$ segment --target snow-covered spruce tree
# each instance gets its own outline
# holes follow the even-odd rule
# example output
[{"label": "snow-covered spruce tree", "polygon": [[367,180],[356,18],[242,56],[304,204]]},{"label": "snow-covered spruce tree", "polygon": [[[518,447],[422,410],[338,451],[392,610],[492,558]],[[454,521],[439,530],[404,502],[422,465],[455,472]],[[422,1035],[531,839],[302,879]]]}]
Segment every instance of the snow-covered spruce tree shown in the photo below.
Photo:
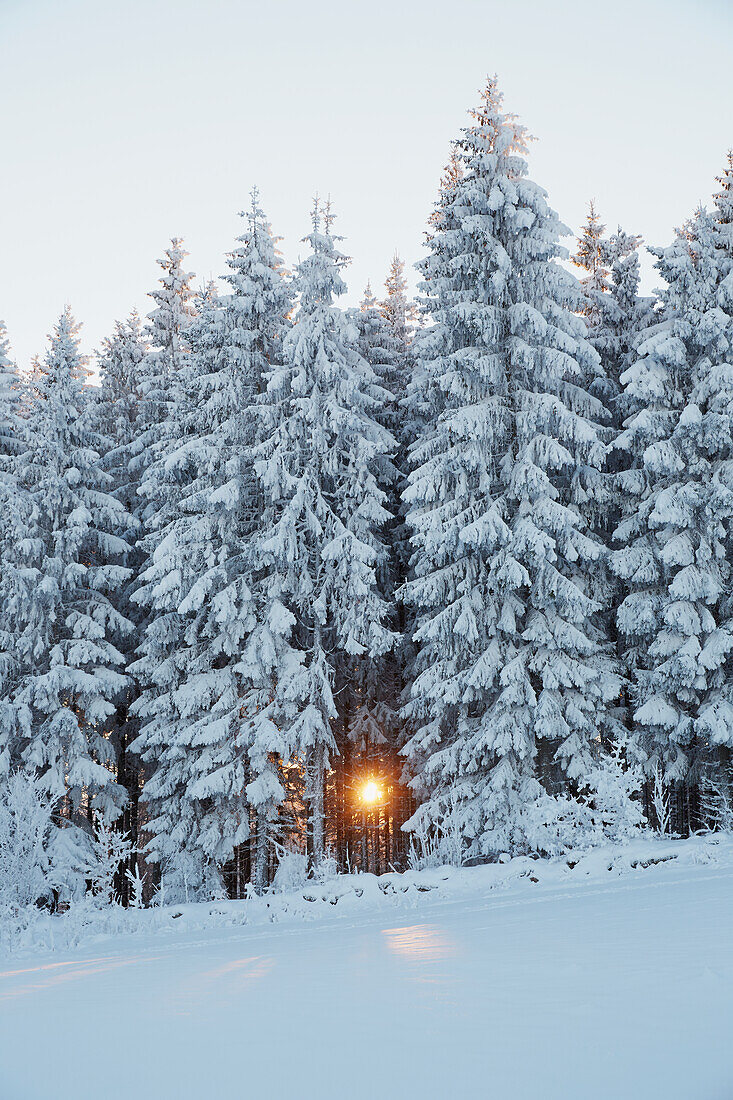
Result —
[{"label": "snow-covered spruce tree", "polygon": [[[132,663],[144,620],[140,608],[131,598],[137,584],[143,556],[136,542],[140,532],[140,514],[143,503],[137,491],[139,486],[138,470],[131,467],[143,425],[145,406],[144,384],[147,380],[145,362],[148,349],[139,315],[134,311],[126,321],[117,323],[111,337],[105,339],[98,357],[100,384],[94,409],[100,432],[107,441],[107,448],[102,457],[104,466],[111,478],[110,491],[123,506],[125,527],[117,532],[131,547],[123,562],[131,571],[128,579],[117,589],[112,598],[115,606],[136,628],[120,644],[126,667]],[[129,901],[129,880],[125,872],[135,873],[139,828],[138,808],[141,784],[141,765],[129,748],[137,734],[138,724],[129,709],[137,694],[137,682],[131,677],[117,699],[115,711],[107,725],[107,731],[116,751],[118,781],[125,789],[127,796],[123,812],[117,824],[120,830],[130,838],[133,851],[131,866],[122,869],[119,876],[119,893],[124,905]]]},{"label": "snow-covered spruce tree", "polygon": [[22,737],[21,763],[30,771],[36,770],[59,815],[72,821],[116,818],[124,801],[124,791],[115,780],[114,749],[105,735],[106,724],[126,683],[118,642],[132,627],[109,598],[129,574],[120,564],[129,546],[115,533],[126,528],[125,508],[109,493],[111,477],[101,469],[100,453],[107,446],[95,429],[85,391],[88,369],[79,349],[78,327],[67,307],[55,327],[29,409],[25,447],[16,463],[17,477],[30,502],[27,530],[16,544],[13,565],[23,572],[24,584],[6,610],[14,629],[18,674],[13,697]]},{"label": "snow-covered spruce tree", "polygon": [[[155,304],[145,323],[128,329],[124,342],[118,349],[121,355],[119,370],[124,371],[123,360],[131,371],[129,396],[111,397],[113,415],[130,419],[129,429],[121,422],[123,441],[109,453],[108,460],[119,474],[118,490],[129,502],[138,537],[130,559],[133,574],[122,596],[135,624],[134,644],[138,646],[149,621],[150,609],[136,599],[142,572],[151,549],[146,541],[152,531],[166,522],[166,494],[158,495],[159,483],[149,472],[164,451],[168,440],[179,432],[174,419],[185,405],[180,395],[181,379],[189,360],[188,330],[196,314],[193,274],[184,269],[186,254],[180,238],[174,238],[159,263],[162,273],[159,284],[150,294]],[[129,751],[138,726],[133,704],[141,688],[139,675],[135,675],[125,719],[126,737],[125,765],[130,786],[145,781],[138,773],[138,759]],[[146,348],[143,358],[137,362],[142,345]],[[137,807],[130,805],[130,815],[137,815]],[[143,803],[142,817],[148,813]]]},{"label": "snow-covered spruce tree", "polygon": [[[577,251],[570,259],[584,274],[580,281],[582,290],[582,312],[588,329],[587,338],[600,357],[604,375],[592,383],[590,389],[603,403],[609,414],[602,433],[607,449],[602,475],[589,492],[584,514],[590,530],[608,548],[622,513],[621,493],[617,481],[618,472],[629,465],[628,455],[615,447],[614,441],[628,412],[626,399],[622,396],[620,377],[634,356],[633,348],[638,334],[648,321],[648,311],[638,297],[639,269],[637,252],[641,238],[628,236],[621,229],[609,239],[595,207],[591,200],[586,223],[577,241]],[[619,654],[619,639],[616,624],[616,610],[623,596],[618,578],[614,577],[608,556],[604,554],[595,571],[594,580],[596,598],[604,607],[601,624],[603,632],[613,639],[615,652]],[[631,708],[625,684],[616,714],[626,726],[631,722]]]},{"label": "snow-covered spruce tree", "polygon": [[587,338],[600,356],[604,374],[590,388],[600,397],[611,416],[613,427],[620,428],[623,417],[620,399],[621,392],[620,375],[630,365],[635,341],[639,334],[650,322],[651,302],[638,296],[640,278],[638,252],[642,238],[627,234],[620,228],[608,238],[592,201],[586,223],[577,241],[577,251],[571,258],[574,264],[586,273],[580,280],[582,291],[582,312],[588,328]]},{"label": "snow-covered spruce tree", "polygon": [[19,672],[17,648],[14,627],[9,611],[18,592],[23,590],[23,577],[16,558],[17,541],[24,536],[29,512],[29,501],[18,482],[15,466],[23,446],[24,429],[19,415],[23,387],[15,366],[10,357],[10,347],[4,322],[0,322],[0,778],[6,777],[12,768],[18,765],[19,740],[17,734],[17,713],[11,703],[12,692]]},{"label": "snow-covered spruce tree", "polygon": [[0,320],[0,476],[8,473],[8,457],[19,453],[21,449],[21,432],[19,416],[22,387],[16,366],[10,356],[10,344],[5,323]]},{"label": "snow-covered spruce tree", "polygon": [[619,475],[625,494],[625,513],[616,534],[620,547],[613,555],[613,566],[628,589],[617,616],[625,640],[624,657],[633,680],[634,720],[630,749],[650,780],[658,773],[675,794],[674,827],[682,832],[697,826],[697,788],[709,745],[733,744],[733,709],[730,690],[733,631],[729,593],[733,574],[729,540],[733,515],[733,303],[730,274],[731,252],[722,241],[725,233],[719,206],[711,215],[701,208],[668,248],[653,250],[659,271],[668,285],[662,293],[664,320],[647,331],[638,348],[638,360],[622,375],[626,398],[634,407],[616,444],[631,455],[631,468]]},{"label": "snow-covered spruce tree", "polygon": [[[410,556],[409,533],[405,520],[405,506],[402,498],[409,469],[409,449],[419,431],[419,427],[412,414],[411,386],[415,372],[415,361],[412,351],[412,342],[415,329],[416,307],[408,297],[403,261],[395,253],[385,284],[386,295],[380,306],[389,332],[387,367],[380,377],[390,396],[385,423],[397,441],[397,448],[393,459],[396,475],[392,491],[388,499],[388,506],[394,517],[389,526],[388,536],[392,584],[388,591],[389,602],[395,603],[394,594],[407,577]],[[399,600],[394,608],[396,628],[403,637],[395,659],[403,665],[410,647],[404,606]]]},{"label": "snow-covered spruce tree", "polygon": [[382,315],[387,325],[390,340],[388,345],[389,357],[382,383],[395,400],[388,426],[397,440],[402,444],[406,426],[406,398],[412,375],[411,343],[415,325],[415,306],[407,294],[407,283],[404,273],[404,261],[395,253],[385,283],[386,294],[380,305]]},{"label": "snow-covered spruce tree", "polygon": [[[289,756],[288,728],[295,702],[288,695],[289,675],[300,667],[287,642],[294,621],[281,605],[263,593],[255,545],[262,517],[262,497],[251,466],[260,422],[251,410],[266,386],[265,376],[282,362],[282,342],[292,302],[273,239],[254,191],[244,234],[228,258],[230,294],[205,294],[199,316],[188,331],[192,360],[181,385],[186,407],[176,419],[182,432],[170,439],[148,477],[160,479],[159,495],[167,495],[166,524],[157,530],[141,594],[153,611],[138,667],[149,685],[139,708],[145,722],[137,746],[153,770],[144,794],[151,810],[152,854],[162,865],[166,896],[210,890],[221,870],[250,836],[250,806],[255,812],[255,858],[252,878],[258,891],[265,887],[270,845],[283,793],[278,761]],[[244,880],[234,890],[241,897]]]},{"label": "snow-covered spruce tree", "polygon": [[[338,702],[338,717],[333,726],[339,754],[334,762],[334,799],[336,804],[337,828],[344,834],[338,852],[343,868],[358,866],[367,870],[365,834],[358,836],[353,832],[355,794],[360,778],[377,775],[385,782],[393,769],[394,752],[397,747],[401,684],[398,651],[397,645],[376,659],[364,654],[357,656],[342,653],[335,661],[333,685]],[[359,308],[347,311],[356,331],[356,348],[373,372],[382,390],[382,402],[373,414],[381,425],[391,431],[397,428],[401,415],[395,394],[389,386],[396,369],[399,350],[388,322],[368,284]],[[378,485],[385,495],[386,506],[391,515],[380,536],[385,548],[379,557],[376,574],[378,588],[387,606],[386,626],[399,631],[395,593],[401,578],[397,576],[395,552],[397,542],[396,521],[402,480],[391,456],[384,455],[373,465]]]},{"label": "snow-covered spruce tree", "polygon": [[[572,262],[585,273],[579,280],[582,291],[582,313],[586,320],[588,340],[598,353],[603,363],[607,352],[609,340],[608,327],[608,310],[610,283],[606,248],[607,242],[604,238],[606,227],[601,221],[592,200],[589,205],[587,218],[577,242],[577,252],[571,256]],[[617,397],[609,377],[605,374],[599,377],[596,384],[599,388],[599,395],[608,409]]]},{"label": "snow-covered spruce tree", "polygon": [[165,446],[166,435],[172,426],[172,417],[179,407],[177,388],[189,355],[187,331],[196,314],[195,292],[192,286],[194,274],[184,270],[183,264],[187,256],[181,238],[173,238],[170,246],[158,262],[163,272],[158,287],[150,293],[156,308],[148,315],[143,334],[149,349],[141,365],[141,383],[142,399],[136,411],[136,431],[131,453],[131,469],[138,478],[144,480],[146,468],[155,461],[159,449]]},{"label": "snow-covered spruce tree", "polygon": [[300,712],[290,727],[290,746],[304,759],[309,820],[309,848],[314,864],[324,857],[324,784],[335,745],[332,724],[338,714],[332,691],[337,662],[378,658],[392,646],[392,633],[384,624],[388,610],[377,586],[377,573],[384,550],[380,531],[389,517],[375,471],[393,447],[392,437],[377,420],[384,397],[373,371],[357,350],[355,328],[333,300],[346,290],[340,272],[346,259],[338,253],[331,230],[332,214],[315,201],[309,237],[311,252],[297,267],[298,313],[284,341],[284,363],[270,372],[267,392],[260,407],[264,431],[255,468],[263,491],[263,535],[259,544],[267,598],[286,609],[283,613],[294,623],[292,640],[306,660],[291,689],[300,702]]},{"label": "snow-covered spruce tree", "polygon": [[636,358],[636,345],[641,333],[653,322],[655,298],[641,296],[639,292],[640,282],[639,250],[642,243],[641,236],[627,234],[620,226],[604,243],[604,253],[610,268],[610,295],[611,303],[607,304],[607,335],[603,365],[615,392],[615,399],[609,404],[614,427],[620,428],[630,410],[625,409],[623,390],[620,381],[621,376]]},{"label": "snow-covered spruce tree", "polygon": [[[392,461],[394,473],[387,483],[387,508],[393,515],[385,531],[388,553],[381,579],[382,590],[390,608],[390,624],[398,635],[398,642],[374,669],[374,687],[379,696],[383,718],[377,732],[386,737],[384,763],[380,770],[387,778],[394,770],[393,753],[403,745],[408,734],[406,724],[399,712],[404,701],[405,669],[412,656],[411,625],[405,605],[396,595],[407,577],[411,551],[402,495],[406,485],[409,447],[419,429],[413,417],[412,400],[418,390],[411,391],[415,365],[412,348],[416,314],[415,306],[408,296],[403,260],[395,253],[385,283],[385,296],[380,304],[382,323],[378,362],[367,350],[364,355],[372,364],[389,397],[381,421],[390,430],[397,443]],[[397,825],[401,827],[414,808],[405,788],[401,786],[398,799],[391,807]],[[400,828],[395,835],[393,855],[397,856],[404,836]]]},{"label": "snow-covered spruce tree", "polygon": [[393,392],[386,384],[387,374],[392,369],[393,357],[392,338],[389,326],[372,291],[371,283],[367,283],[360,306],[348,311],[348,319],[354,325],[356,332],[355,343],[360,355],[366,360],[385,391],[382,413],[383,420],[396,416],[389,400]]},{"label": "snow-covered spruce tree", "polygon": [[[733,316],[733,150],[729,150],[723,174],[716,178],[720,188],[714,195],[714,232],[718,273],[718,304],[728,317]],[[717,750],[717,757],[710,771],[723,799],[729,810],[733,805],[733,712],[726,710],[724,721],[711,721],[717,716],[713,713],[706,712],[704,717],[708,724],[707,734],[714,754]],[[733,529],[728,525],[726,544],[726,559],[733,563]],[[728,622],[733,618],[733,598],[729,592],[724,603],[724,613]],[[728,329],[729,347],[733,342],[733,333]],[[729,363],[733,362],[733,353],[729,350],[727,358]]]},{"label": "snow-covered spruce tree", "polygon": [[586,341],[584,321],[572,312],[578,305],[578,284],[556,261],[565,254],[557,241],[565,230],[547,204],[545,192],[526,178],[525,129],[502,110],[502,96],[491,79],[456,148],[460,167],[448,192],[444,191],[422,270],[424,307],[434,324],[419,337],[418,350],[433,406],[424,437],[414,443],[407,499],[414,536],[413,578],[404,589],[415,611],[417,652],[408,717],[417,729],[404,750],[421,805],[409,826],[454,834],[470,858],[521,850],[547,850],[562,842],[563,825],[588,816],[577,802],[550,796],[550,792],[582,789],[593,768],[608,703],[620,690],[604,638],[593,621],[599,609],[590,581],[603,547],[585,531],[586,481],[603,459],[596,422],[605,411],[586,389],[599,372],[598,357]]}]

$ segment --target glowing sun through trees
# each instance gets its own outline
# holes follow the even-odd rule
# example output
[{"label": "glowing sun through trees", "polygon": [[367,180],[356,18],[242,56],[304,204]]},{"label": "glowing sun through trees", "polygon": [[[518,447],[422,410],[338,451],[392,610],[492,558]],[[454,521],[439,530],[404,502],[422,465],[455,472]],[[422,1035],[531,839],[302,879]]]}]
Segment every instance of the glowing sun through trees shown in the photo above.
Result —
[{"label": "glowing sun through trees", "polygon": [[382,800],[382,792],[375,781],[370,779],[364,785],[361,792],[361,800],[366,804],[375,804]]}]

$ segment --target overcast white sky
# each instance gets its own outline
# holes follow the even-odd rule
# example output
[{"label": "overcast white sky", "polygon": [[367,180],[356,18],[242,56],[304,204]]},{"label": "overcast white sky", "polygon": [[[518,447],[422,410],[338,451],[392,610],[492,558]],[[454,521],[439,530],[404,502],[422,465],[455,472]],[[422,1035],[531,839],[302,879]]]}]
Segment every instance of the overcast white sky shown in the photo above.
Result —
[{"label": "overcast white sky", "polygon": [[662,245],[699,202],[708,200],[733,138],[733,0],[553,0],[374,0],[370,4],[347,0],[0,0],[0,119],[0,307],[20,366],[45,347],[45,335],[67,301],[83,323],[84,347],[90,351],[133,306],[148,313],[146,294],[157,280],[156,260],[173,234],[185,237],[191,267],[202,279],[221,274],[251,187],[256,182],[274,229],[285,237],[285,259],[296,260],[314,191],[331,194],[352,263],[347,275],[351,300],[357,301],[368,277],[378,292],[394,249],[414,264],[446,156],[487,73],[498,73],[507,103],[538,138],[531,155],[531,176],[549,191],[551,203],[574,231],[582,222],[590,196],[610,226],[618,224]]}]

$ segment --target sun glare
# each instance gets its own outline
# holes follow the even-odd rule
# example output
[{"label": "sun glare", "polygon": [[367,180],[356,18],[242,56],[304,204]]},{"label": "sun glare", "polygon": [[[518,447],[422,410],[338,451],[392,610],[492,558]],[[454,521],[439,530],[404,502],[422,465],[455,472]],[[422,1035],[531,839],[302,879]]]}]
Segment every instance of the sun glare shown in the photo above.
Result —
[{"label": "sun glare", "polygon": [[373,780],[367,781],[362,790],[362,800],[366,803],[373,803],[379,801],[381,797],[381,792],[377,785]]}]

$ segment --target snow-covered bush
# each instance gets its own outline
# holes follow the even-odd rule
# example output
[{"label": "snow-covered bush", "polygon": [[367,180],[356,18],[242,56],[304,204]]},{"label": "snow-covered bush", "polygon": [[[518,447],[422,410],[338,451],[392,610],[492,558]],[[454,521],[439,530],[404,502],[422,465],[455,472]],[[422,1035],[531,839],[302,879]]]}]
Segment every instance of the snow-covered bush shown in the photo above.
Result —
[{"label": "snow-covered bush", "polygon": [[312,877],[319,882],[325,882],[334,878],[339,873],[337,858],[329,851],[318,864],[315,865],[312,870]]},{"label": "snow-covered bush", "polygon": [[549,795],[543,793],[524,808],[521,815],[522,832],[526,840],[527,854],[556,857],[576,849],[589,847],[600,838],[593,811],[585,801],[562,795]]},{"label": "snow-covered bush", "polygon": [[[610,752],[602,755],[588,774],[586,784],[579,798],[562,795],[548,795],[538,784],[524,785],[520,812],[515,820],[513,842],[507,846],[507,853],[555,857],[571,851],[614,842],[621,843],[636,837],[646,823],[641,803],[635,798],[643,782],[637,770],[625,763],[623,743],[616,743]],[[470,846],[461,812],[460,794],[449,790],[440,820],[431,824],[419,810],[413,818],[409,864],[414,871],[446,865],[454,866],[494,860],[496,845],[490,844],[481,858]]]},{"label": "snow-covered bush", "polygon": [[304,887],[308,879],[308,860],[306,854],[294,849],[277,845],[278,864],[271,888],[273,893],[282,893],[300,890]]},{"label": "snow-covered bush", "polygon": [[155,898],[155,905],[177,904],[217,900],[227,896],[221,876],[214,865],[201,857],[200,851],[193,852],[183,849],[174,862],[164,866],[161,875],[160,886]]},{"label": "snow-covered bush", "polygon": [[15,914],[24,909],[52,898],[55,885],[50,851],[52,835],[55,830],[52,820],[51,803],[35,777],[18,771],[10,774],[0,805],[0,915]]},{"label": "snow-covered bush", "polygon": [[587,797],[595,812],[595,825],[600,834],[600,841],[614,841],[621,842],[632,838],[647,824],[641,803],[636,797],[641,788],[643,780],[638,767],[629,765],[624,756],[624,745],[618,741],[589,773],[587,783]]},{"label": "snow-covered bush", "polygon": [[410,870],[423,870],[445,865],[462,866],[466,858],[466,847],[462,833],[459,799],[455,790],[450,790],[447,797],[447,807],[437,822],[431,823],[425,815],[418,812],[413,818],[414,824],[410,834],[410,847],[408,857]]},{"label": "snow-covered bush", "polygon": [[92,895],[99,904],[112,904],[115,900],[114,879],[123,864],[128,861],[132,853],[132,845],[128,836],[101,823],[91,842],[91,857],[88,876]]},{"label": "snow-covered bush", "polygon": [[121,866],[132,855],[132,846],[128,837],[101,823],[92,836],[75,827],[60,827],[54,820],[53,805],[38,777],[21,771],[10,774],[0,805],[0,914],[17,916],[45,903],[67,908],[83,902],[96,906],[107,906],[115,901],[114,880]]}]

